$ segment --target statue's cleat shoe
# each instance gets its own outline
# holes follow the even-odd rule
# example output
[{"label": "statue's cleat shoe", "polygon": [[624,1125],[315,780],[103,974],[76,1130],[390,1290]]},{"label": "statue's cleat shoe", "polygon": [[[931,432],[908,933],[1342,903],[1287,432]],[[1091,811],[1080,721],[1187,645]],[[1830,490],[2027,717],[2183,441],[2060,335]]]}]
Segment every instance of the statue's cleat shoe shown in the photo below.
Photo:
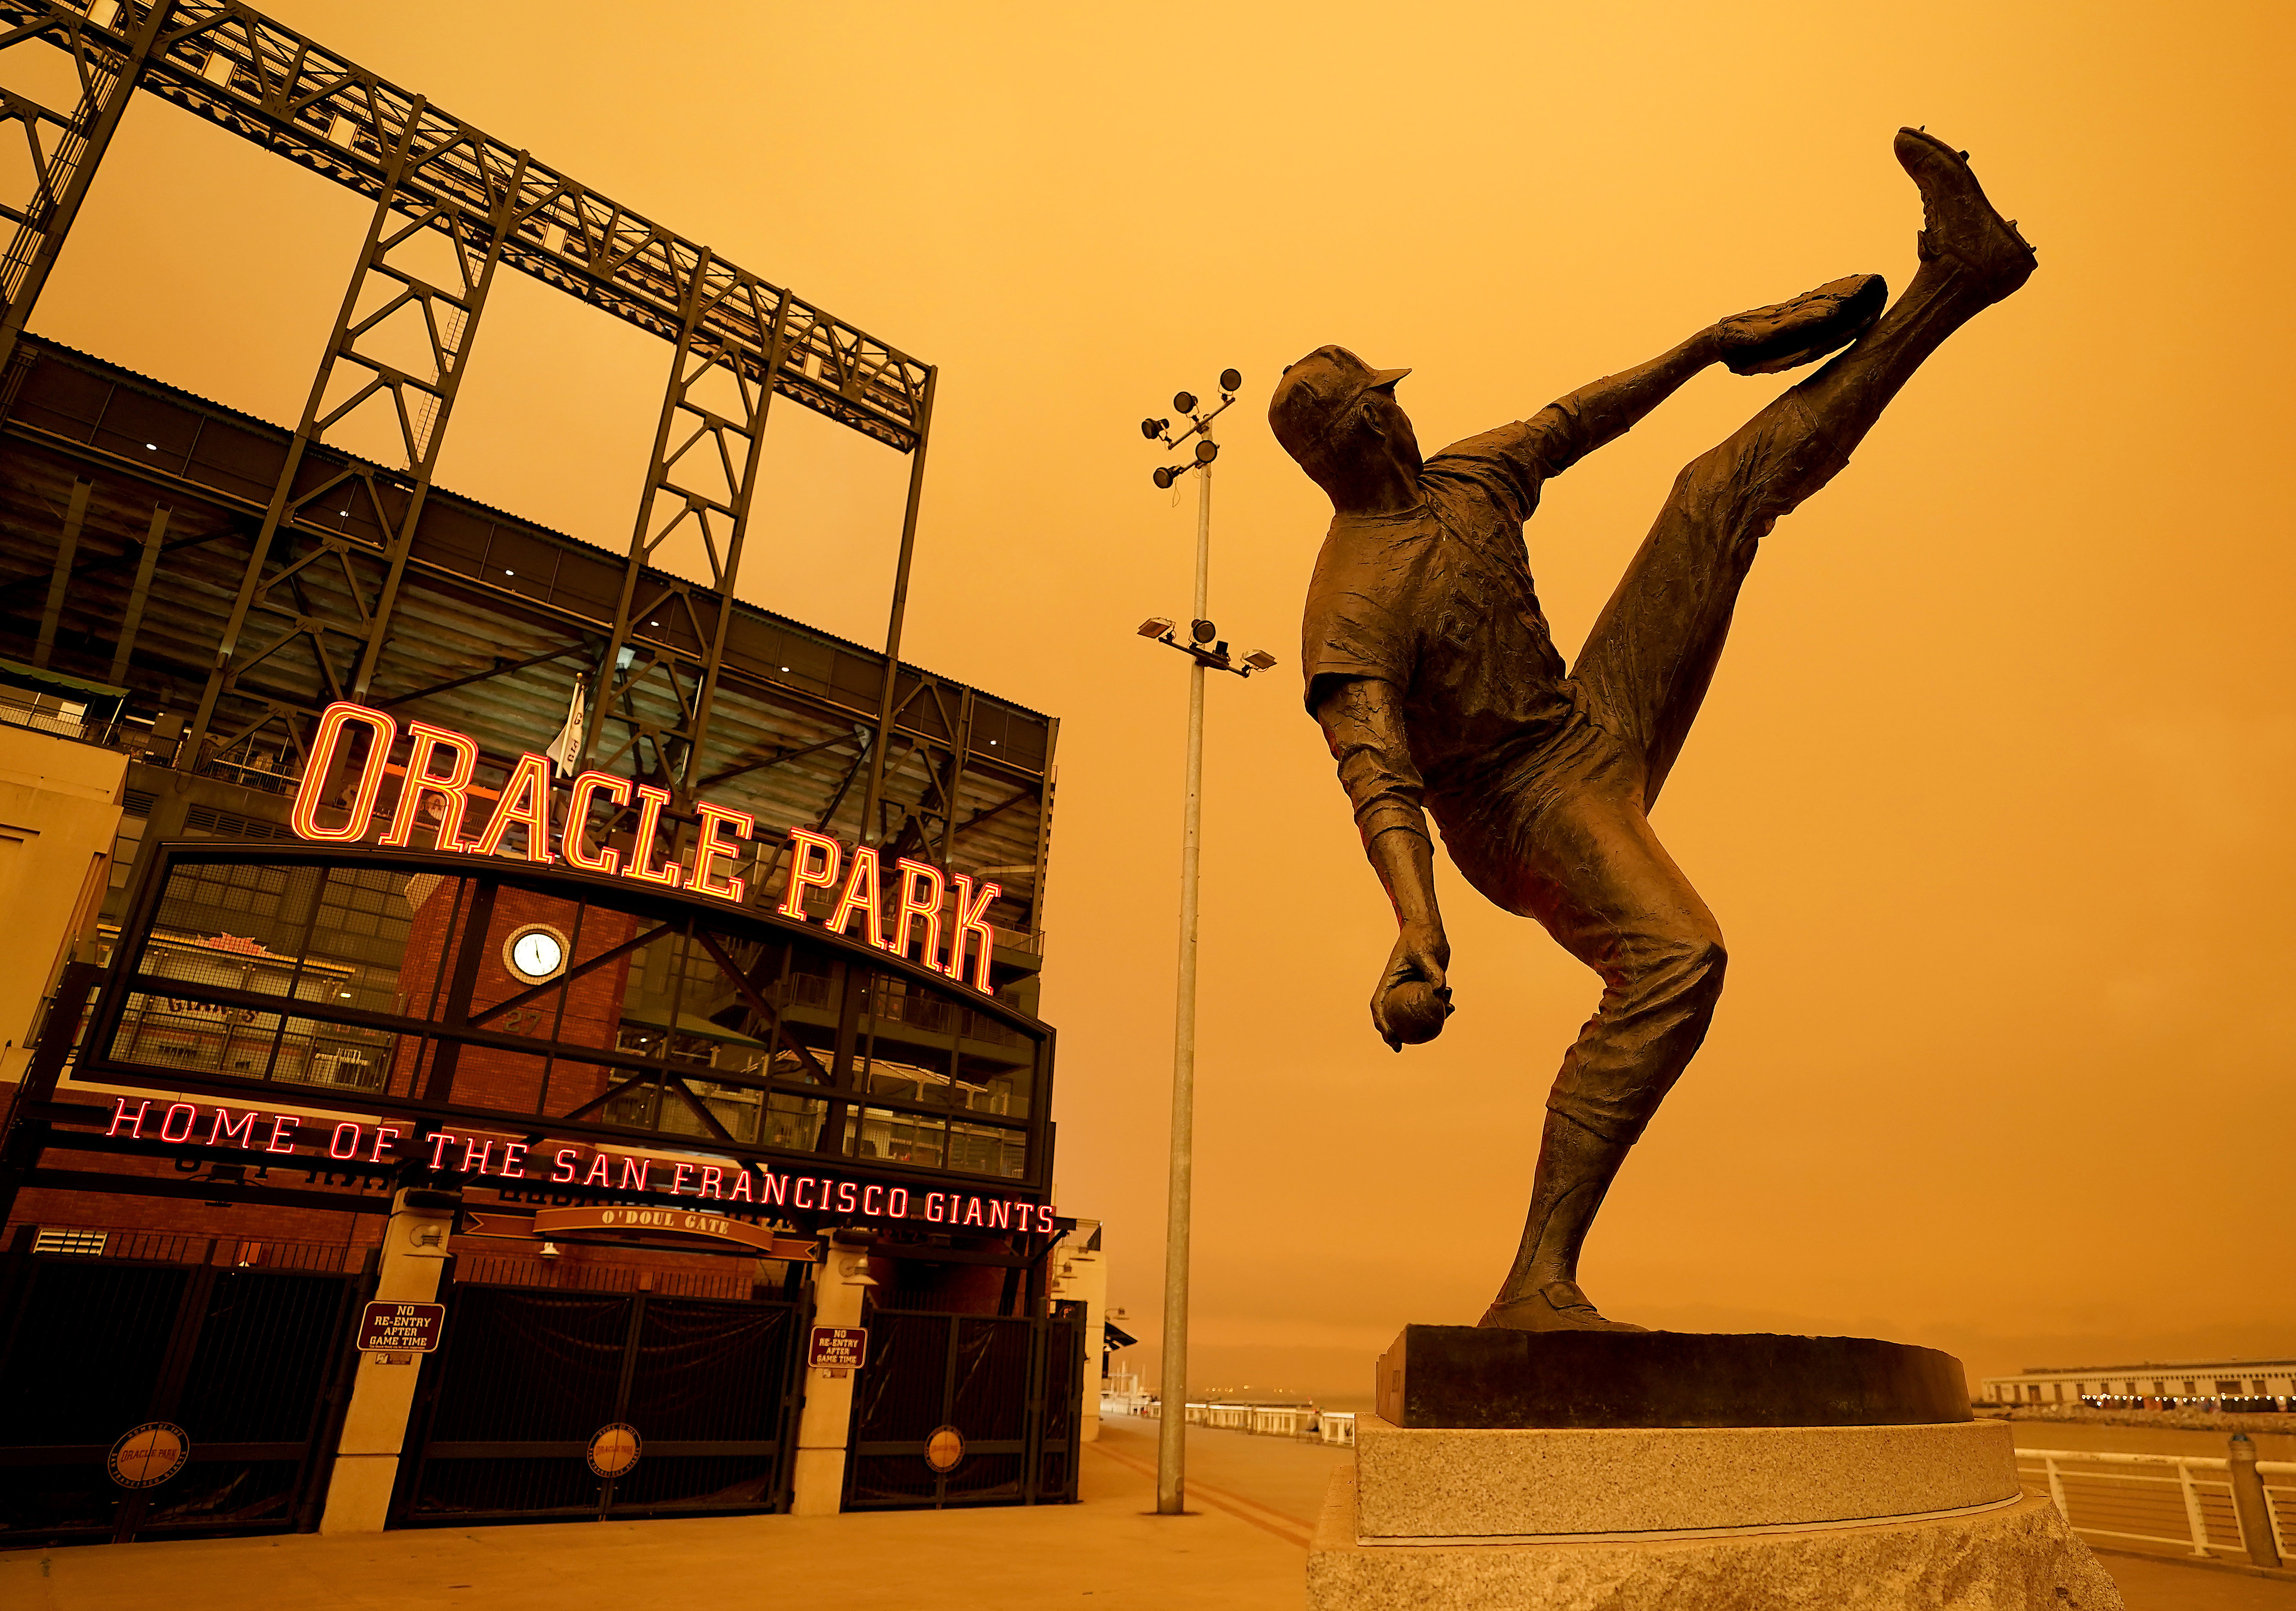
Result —
[{"label": "statue's cleat shoe", "polygon": [[1803,365],[1854,341],[1876,322],[1887,301],[1887,285],[1881,275],[1865,274],[1844,277],[1784,302],[1730,316],[1719,322],[1723,363],[1734,373],[1748,375],[1775,372]]},{"label": "statue's cleat shoe", "polygon": [[2018,232],[2013,220],[2004,220],[1984,194],[1964,153],[1922,129],[1900,128],[1894,140],[1895,155],[1919,188],[1923,201],[1924,226],[1918,239],[1918,255],[1924,263],[1942,259],[1968,272],[1989,302],[2004,298],[2022,285],[2037,266],[2037,255]]},{"label": "statue's cleat shoe", "polygon": [[1526,1296],[1491,1304],[1477,1324],[1480,1327],[1534,1331],[1583,1330],[1643,1332],[1648,1329],[1603,1318],[1574,1281],[1555,1280]]}]

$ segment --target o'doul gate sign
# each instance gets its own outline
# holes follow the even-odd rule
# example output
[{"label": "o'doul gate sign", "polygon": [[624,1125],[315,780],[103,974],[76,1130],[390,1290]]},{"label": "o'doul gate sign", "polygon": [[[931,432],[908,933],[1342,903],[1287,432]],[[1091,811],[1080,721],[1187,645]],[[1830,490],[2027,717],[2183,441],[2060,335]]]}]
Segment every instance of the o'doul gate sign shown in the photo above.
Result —
[{"label": "o'doul gate sign", "polygon": [[532,1215],[531,1233],[537,1236],[563,1235],[571,1232],[617,1232],[624,1235],[654,1233],[711,1238],[742,1243],[775,1259],[812,1261],[817,1253],[815,1239],[781,1234],[767,1227],[708,1213],[648,1207],[584,1207],[544,1209]]}]

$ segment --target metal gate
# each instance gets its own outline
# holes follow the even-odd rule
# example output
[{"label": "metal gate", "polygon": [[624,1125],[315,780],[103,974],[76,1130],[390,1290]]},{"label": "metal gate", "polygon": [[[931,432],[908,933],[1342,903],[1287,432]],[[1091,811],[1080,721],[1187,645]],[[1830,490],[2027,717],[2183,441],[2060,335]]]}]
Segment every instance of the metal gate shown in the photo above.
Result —
[{"label": "metal gate", "polygon": [[[0,1549],[53,1543],[299,1531],[316,1527],[347,1386],[357,1307],[371,1278],[361,1274],[139,1259],[18,1252],[0,1256]],[[188,1256],[215,1257],[209,1239],[151,1238],[154,1243],[184,1243]]]},{"label": "metal gate", "polygon": [[422,1434],[403,1466],[391,1524],[404,1526],[766,1511],[787,1509],[794,1447],[805,1313],[796,1302],[720,1299],[456,1283],[449,1289],[441,1347],[425,1362],[415,1417]]},{"label": "metal gate", "polygon": [[847,1470],[846,1509],[939,1508],[960,1505],[1064,1502],[1076,1499],[1084,1329],[1082,1315],[1063,1313],[1040,1319],[877,1310],[869,1313],[870,1357],[857,1381]]}]

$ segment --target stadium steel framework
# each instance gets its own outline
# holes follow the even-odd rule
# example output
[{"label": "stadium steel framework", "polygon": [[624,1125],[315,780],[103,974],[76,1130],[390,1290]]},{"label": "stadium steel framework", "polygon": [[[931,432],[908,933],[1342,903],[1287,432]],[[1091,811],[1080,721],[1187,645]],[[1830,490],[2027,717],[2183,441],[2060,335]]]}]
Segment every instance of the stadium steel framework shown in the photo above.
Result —
[{"label": "stadium steel framework", "polygon": [[[240,4],[0,3],[0,52],[57,48],[75,68],[80,98],[67,110],[0,90],[0,119],[28,141],[33,193],[0,211],[15,227],[0,267],[0,642],[45,672],[117,687],[160,717],[142,743],[158,765],[275,791],[326,703],[347,698],[460,726],[494,755],[536,747],[560,725],[575,675],[590,691],[584,756],[669,789],[683,812],[703,789],[775,825],[805,822],[998,877],[1007,893],[991,915],[1013,945],[1032,950],[1041,909],[1056,722],[898,662],[936,380],[933,369]],[[154,94],[373,200],[373,213],[300,418],[291,432],[39,339],[27,323],[135,91]],[[672,347],[667,387],[627,552],[618,556],[451,494],[432,475],[497,268],[507,264],[660,337]],[[910,477],[885,643],[876,654],[736,601],[768,409],[776,394],[909,455]],[[405,463],[387,466],[346,451],[336,438],[378,418],[394,429]],[[652,562],[671,539],[696,541],[710,571],[706,586],[672,577]],[[445,245],[454,271],[424,271]]]}]

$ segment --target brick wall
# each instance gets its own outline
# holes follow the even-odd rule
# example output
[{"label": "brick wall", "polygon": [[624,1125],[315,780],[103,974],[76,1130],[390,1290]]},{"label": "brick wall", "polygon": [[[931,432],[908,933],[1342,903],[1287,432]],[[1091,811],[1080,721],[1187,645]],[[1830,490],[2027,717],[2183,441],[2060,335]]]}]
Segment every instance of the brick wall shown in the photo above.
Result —
[{"label": "brick wall", "polygon": [[[637,932],[638,919],[627,914],[502,886],[480,946],[472,1001],[473,1015],[532,987],[504,961],[504,945],[516,932],[537,924],[573,939],[578,910],[582,924],[569,970],[627,942]],[[493,1028],[547,1037],[575,1044],[605,1048],[616,1043],[632,961],[626,955],[538,998]],[[465,880],[441,879],[420,900],[400,970],[403,1011],[414,1017],[441,1016],[469,935],[456,933],[457,903],[470,900]],[[531,1054],[466,1045],[456,1057],[451,1101],[531,1114],[541,1104],[544,1059]],[[608,1087],[608,1071],[599,1065],[562,1062],[549,1071],[548,1111],[563,1114],[593,1100]],[[395,1094],[410,1094],[418,1079],[416,1043],[402,1040],[394,1051],[388,1087]],[[419,879],[409,887],[410,897],[422,889]]]},{"label": "brick wall", "polygon": [[[322,1209],[254,1204],[214,1206],[195,1198],[141,1197],[118,1192],[42,1187],[20,1191],[0,1235],[0,1245],[5,1245],[18,1225],[142,1231],[184,1235],[352,1246],[361,1249],[380,1244],[390,1199],[378,1192],[373,1198],[379,1213],[353,1214]],[[45,1168],[163,1182],[181,1182],[185,1176],[165,1158],[52,1153],[42,1162]],[[304,1167],[272,1168],[266,1176],[252,1163],[246,1173],[250,1182],[314,1190]]]}]

